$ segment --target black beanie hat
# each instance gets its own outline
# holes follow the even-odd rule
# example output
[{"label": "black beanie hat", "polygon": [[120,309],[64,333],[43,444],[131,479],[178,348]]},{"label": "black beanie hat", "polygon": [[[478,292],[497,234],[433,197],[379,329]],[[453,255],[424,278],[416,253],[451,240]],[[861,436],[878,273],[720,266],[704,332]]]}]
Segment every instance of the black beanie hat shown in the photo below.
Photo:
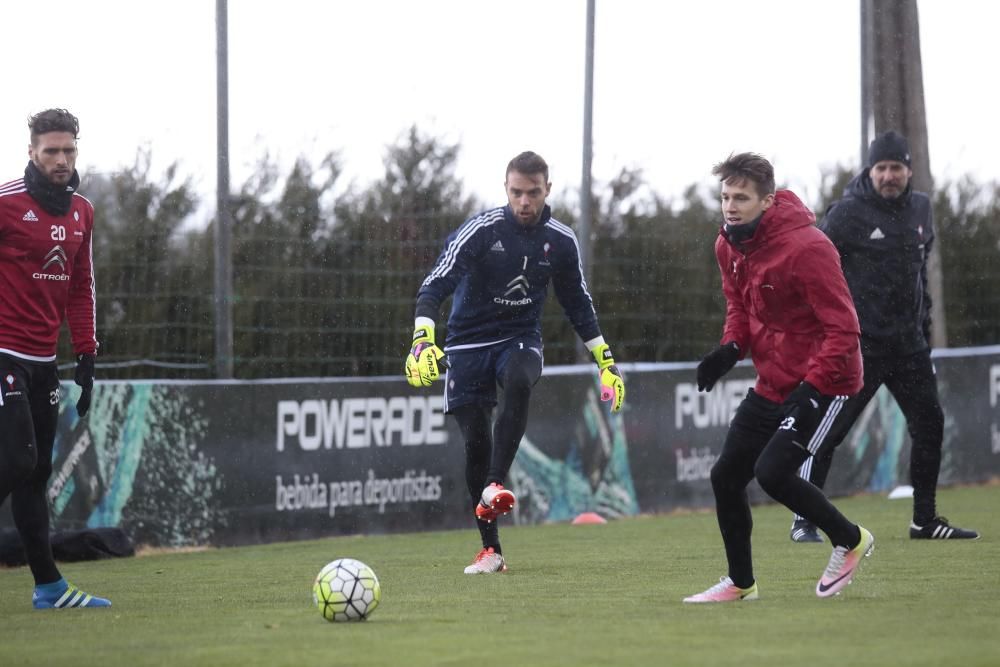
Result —
[{"label": "black beanie hat", "polygon": [[878,162],[886,160],[900,162],[909,167],[911,166],[911,156],[906,138],[894,131],[890,130],[878,136],[870,145],[869,153],[868,166],[873,166]]}]

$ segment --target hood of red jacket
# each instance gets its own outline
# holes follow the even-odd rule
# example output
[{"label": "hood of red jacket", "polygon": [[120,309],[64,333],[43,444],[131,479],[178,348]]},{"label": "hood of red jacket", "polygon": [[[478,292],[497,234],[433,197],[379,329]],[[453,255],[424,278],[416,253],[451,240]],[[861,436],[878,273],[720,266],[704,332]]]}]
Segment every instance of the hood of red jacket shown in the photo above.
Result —
[{"label": "hood of red jacket", "polygon": [[[763,214],[757,229],[752,237],[742,244],[734,244],[730,241],[731,245],[745,252],[753,249],[765,243],[770,239],[799,228],[815,224],[815,214],[792,192],[788,190],[778,190],[775,195],[774,204]],[[723,227],[722,235],[729,241]]]}]

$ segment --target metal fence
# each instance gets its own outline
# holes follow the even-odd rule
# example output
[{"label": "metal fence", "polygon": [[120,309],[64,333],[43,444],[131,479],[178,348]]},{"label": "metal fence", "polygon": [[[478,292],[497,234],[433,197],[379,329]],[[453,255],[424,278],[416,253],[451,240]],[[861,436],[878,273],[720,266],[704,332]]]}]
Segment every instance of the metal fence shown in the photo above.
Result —
[{"label": "metal fence", "polygon": [[[269,203],[245,191],[236,209],[233,242],[234,290],[234,372],[236,378],[398,375],[408,349],[416,291],[441,248],[446,234],[479,206],[473,201],[451,203],[440,193],[436,204],[421,198],[420,192],[392,201],[368,195],[324,206],[322,189],[305,187],[296,195],[288,186]],[[133,177],[91,184],[99,220],[94,244],[98,291],[99,378],[210,378],[215,370],[211,229],[185,229],[194,202],[184,206],[183,186],[152,188]],[[712,248],[719,224],[715,204],[693,193],[680,202],[600,207],[593,233],[593,262],[590,285],[604,333],[619,361],[692,361],[716,344],[724,316],[724,303]],[[996,344],[1000,334],[1000,188],[965,183],[942,190],[934,199],[947,302],[934,315],[946,317],[950,346]],[[547,365],[576,362],[576,339],[553,295],[545,307],[543,324]],[[558,211],[560,219],[573,226],[573,211]],[[445,335],[446,309],[439,319],[440,336]],[[67,341],[62,341],[62,359],[70,358]]]}]

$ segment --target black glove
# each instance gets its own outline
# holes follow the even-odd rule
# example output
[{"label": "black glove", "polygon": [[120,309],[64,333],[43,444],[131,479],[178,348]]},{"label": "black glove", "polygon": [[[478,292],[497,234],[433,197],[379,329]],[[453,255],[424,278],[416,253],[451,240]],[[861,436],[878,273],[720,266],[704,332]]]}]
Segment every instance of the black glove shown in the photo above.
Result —
[{"label": "black glove", "polygon": [[731,370],[738,360],[739,356],[739,348],[735,342],[730,342],[720,346],[704,357],[697,367],[697,382],[699,391],[710,391],[721,377]]},{"label": "black glove", "polygon": [[84,417],[87,413],[90,406],[95,374],[95,354],[81,354],[77,356],[77,364],[74,379],[76,384],[81,387],[81,394],[76,406],[79,417]]},{"label": "black glove", "polygon": [[[803,380],[788,396],[782,406],[782,413],[785,419],[780,428],[792,430],[808,434],[810,438],[818,425],[821,416],[820,407],[823,403],[823,395],[813,385]],[[787,418],[794,418],[790,423]],[[804,445],[808,443],[799,443]]]}]

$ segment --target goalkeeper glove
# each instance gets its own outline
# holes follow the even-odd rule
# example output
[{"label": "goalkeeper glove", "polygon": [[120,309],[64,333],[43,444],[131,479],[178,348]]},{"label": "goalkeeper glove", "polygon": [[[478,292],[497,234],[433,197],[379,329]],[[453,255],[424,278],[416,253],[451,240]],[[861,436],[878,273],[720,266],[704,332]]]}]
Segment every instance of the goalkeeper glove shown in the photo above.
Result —
[{"label": "goalkeeper glove", "polygon": [[79,417],[84,417],[87,413],[90,407],[95,374],[95,354],[81,354],[77,356],[77,364],[74,377],[75,383],[82,388],[80,396],[76,406]]},{"label": "goalkeeper glove", "polygon": [[611,401],[611,412],[619,412],[623,405],[625,397],[625,388],[623,376],[616,365],[608,345],[602,343],[591,350],[599,369],[599,374],[601,385],[601,401]]},{"label": "goalkeeper glove", "polygon": [[440,375],[439,362],[443,365],[444,352],[434,343],[434,327],[430,325],[423,325],[416,328],[414,332],[412,346],[405,363],[405,373],[409,384],[415,387],[430,386]]}]

